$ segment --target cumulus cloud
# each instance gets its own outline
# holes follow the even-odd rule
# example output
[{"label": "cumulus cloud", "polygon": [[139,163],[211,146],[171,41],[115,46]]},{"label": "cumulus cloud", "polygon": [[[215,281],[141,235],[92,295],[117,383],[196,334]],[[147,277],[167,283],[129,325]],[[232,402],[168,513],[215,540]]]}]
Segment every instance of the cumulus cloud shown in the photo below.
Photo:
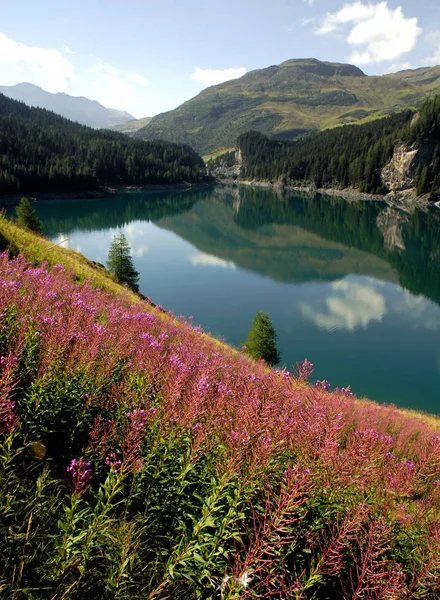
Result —
[{"label": "cumulus cloud", "polygon": [[389,8],[387,1],[376,3],[366,3],[359,1],[346,4],[338,12],[325,14],[315,33],[322,35],[333,33],[343,33],[347,42],[354,49],[349,61],[358,64],[366,64],[379,63],[385,61],[397,61],[402,55],[411,51],[415,48],[419,36],[422,30],[418,25],[418,18],[407,18],[404,14],[401,7],[394,9]]},{"label": "cumulus cloud", "polygon": [[244,67],[238,68],[232,68],[221,70],[202,69],[198,67],[191,75],[190,79],[202,82],[206,86],[210,86],[241,77],[246,73],[246,69]]},{"label": "cumulus cloud", "polygon": [[231,261],[227,261],[210,254],[201,252],[200,253],[194,254],[189,257],[190,261],[193,266],[200,266],[219,267],[225,269],[235,269],[236,267],[235,263]]},{"label": "cumulus cloud", "polygon": [[431,49],[432,54],[424,58],[424,64],[431,66],[435,66],[440,65],[440,30],[429,32],[426,36],[426,41]]},{"label": "cumulus cloud", "polygon": [[382,320],[387,311],[385,296],[372,286],[363,285],[345,280],[332,284],[332,293],[325,301],[325,308],[321,310],[313,308],[310,304],[300,303],[300,309],[304,317],[313,322],[320,328],[330,331],[341,329],[352,332],[360,328],[366,329],[370,322]]},{"label": "cumulus cloud", "polygon": [[73,87],[75,76],[74,68],[70,61],[58,50],[26,45],[8,38],[5,34],[0,33],[0,80],[3,85],[12,85],[24,81],[38,85],[51,92],[69,92]]}]

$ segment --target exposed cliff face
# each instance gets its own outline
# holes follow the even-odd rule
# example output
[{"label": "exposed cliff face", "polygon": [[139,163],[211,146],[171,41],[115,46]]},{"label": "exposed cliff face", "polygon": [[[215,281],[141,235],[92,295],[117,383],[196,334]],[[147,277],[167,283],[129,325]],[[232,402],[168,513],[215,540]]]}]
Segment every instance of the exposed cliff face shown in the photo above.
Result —
[{"label": "exposed cliff face", "polygon": [[392,160],[382,171],[382,178],[384,182],[393,194],[401,191],[408,190],[414,187],[414,170],[415,160],[418,153],[418,149],[410,148],[404,143],[400,143],[395,146],[394,153]]}]

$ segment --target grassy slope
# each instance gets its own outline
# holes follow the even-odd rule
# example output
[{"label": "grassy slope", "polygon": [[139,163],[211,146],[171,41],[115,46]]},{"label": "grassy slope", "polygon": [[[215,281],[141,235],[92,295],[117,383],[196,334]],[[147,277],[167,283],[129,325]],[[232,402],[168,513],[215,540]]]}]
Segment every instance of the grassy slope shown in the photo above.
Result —
[{"label": "grassy slope", "polygon": [[46,261],[50,267],[56,264],[62,264],[74,270],[79,282],[83,282],[91,279],[95,285],[114,293],[122,293],[127,300],[136,301],[139,297],[129,290],[120,286],[113,277],[105,268],[90,260],[78,252],[55,245],[52,241],[24,230],[8,220],[0,217],[0,243],[2,252],[7,244],[14,254],[18,253],[22,254],[29,260],[39,265]]},{"label": "grassy slope", "polygon": [[202,154],[209,155],[233,146],[239,134],[252,129],[270,135],[292,138],[307,131],[320,130],[354,122],[362,123],[407,108],[415,108],[427,97],[440,91],[440,67],[418,69],[380,77],[367,77],[354,67],[347,65],[330,65],[311,60],[307,61],[287,61],[279,66],[250,72],[241,78],[208,88],[173,111],[156,116],[148,125],[137,132],[135,136],[144,139],[160,138],[188,143]]},{"label": "grassy slope", "polygon": [[[159,312],[115,284],[80,255],[58,248],[50,261],[64,263],[68,268],[32,269],[21,261],[0,260],[0,321],[1,367],[0,392],[0,590],[6,598],[26,599],[48,598],[110,600],[134,598],[213,599],[222,591],[223,600],[264,597],[367,597],[432,599],[436,597],[440,570],[440,530],[437,516],[440,506],[440,424],[436,418],[402,411],[307,384],[307,363],[296,378],[254,362],[200,333],[198,329]],[[49,243],[0,219],[2,239],[24,250],[28,259],[37,262],[50,256]],[[102,290],[78,281],[69,271],[76,268]]]}]

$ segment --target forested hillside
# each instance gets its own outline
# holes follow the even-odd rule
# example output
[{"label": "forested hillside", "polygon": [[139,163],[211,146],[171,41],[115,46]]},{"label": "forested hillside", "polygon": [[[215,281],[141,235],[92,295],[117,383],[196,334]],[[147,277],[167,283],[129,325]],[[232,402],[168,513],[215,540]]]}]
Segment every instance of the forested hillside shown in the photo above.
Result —
[{"label": "forested hillside", "polygon": [[184,181],[201,181],[204,177],[204,162],[190,147],[161,141],[145,142],[131,139],[119,133],[102,130],[97,131],[65,119],[47,110],[29,107],[22,103],[10,99],[0,94],[0,194],[47,192],[83,191],[95,189],[104,184],[118,185],[135,185],[169,183],[176,183]]},{"label": "forested hillside", "polygon": [[440,92],[440,67],[415,69],[382,76],[368,76],[354,65],[324,62],[314,59],[296,59],[247,73],[243,77],[207,88],[194,98],[172,111],[157,115],[143,128],[134,135],[142,139],[160,139],[189,144],[204,156],[220,150],[233,148],[238,135],[254,130],[279,140],[290,140],[299,138],[307,134],[346,124],[365,123],[407,109],[417,109],[424,100]]},{"label": "forested hillside", "polygon": [[419,149],[410,170],[418,193],[436,195],[440,190],[440,96],[425,102],[418,114],[408,111],[362,125],[353,125],[325,131],[295,142],[282,142],[271,140],[256,131],[240,135],[237,144],[242,156],[242,177],[246,179],[281,180],[285,183],[310,183],[318,187],[354,188],[367,193],[386,193],[388,189],[382,177],[382,170],[391,160],[397,142],[405,143],[410,148]]}]

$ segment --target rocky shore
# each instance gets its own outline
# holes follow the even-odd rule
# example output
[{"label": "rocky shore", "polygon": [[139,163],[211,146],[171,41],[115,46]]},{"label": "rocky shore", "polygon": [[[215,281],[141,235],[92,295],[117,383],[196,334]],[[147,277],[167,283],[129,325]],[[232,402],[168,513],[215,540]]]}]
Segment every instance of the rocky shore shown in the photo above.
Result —
[{"label": "rocky shore", "polygon": [[429,206],[435,206],[440,208],[440,202],[434,203],[429,200],[427,196],[417,196],[416,191],[412,189],[396,192],[391,192],[386,195],[369,194],[360,192],[351,188],[346,189],[326,188],[317,188],[313,185],[307,186],[284,185],[279,182],[273,182],[258,180],[224,179],[217,182],[217,185],[232,186],[240,185],[273,190],[282,193],[290,191],[341,197],[349,201],[381,201],[394,208],[398,208],[406,212],[411,212],[416,208],[426,208]]}]

